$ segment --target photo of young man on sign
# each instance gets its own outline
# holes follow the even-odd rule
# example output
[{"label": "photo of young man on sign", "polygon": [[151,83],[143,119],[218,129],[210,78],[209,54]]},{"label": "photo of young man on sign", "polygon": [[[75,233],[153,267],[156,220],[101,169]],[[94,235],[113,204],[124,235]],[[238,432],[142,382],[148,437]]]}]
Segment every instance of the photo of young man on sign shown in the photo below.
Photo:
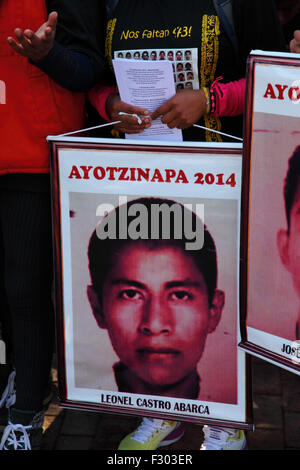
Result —
[{"label": "photo of young man on sign", "polygon": [[300,99],[297,78],[299,74],[299,62],[285,54],[279,64],[279,59],[270,56],[260,57],[265,63],[257,63],[255,54],[251,62],[255,64],[255,78],[252,98],[253,102],[253,116],[247,118],[247,141],[251,144],[247,147],[245,162],[250,161],[244,176],[249,179],[249,207],[248,232],[247,265],[247,304],[243,309],[245,324],[241,346],[246,350],[253,353],[294,373],[300,374],[299,300],[300,291],[299,214],[300,200],[300,164],[299,109]]},{"label": "photo of young man on sign", "polygon": [[[236,280],[237,204],[234,200],[206,200],[185,198],[145,197],[131,196],[124,203],[118,196],[70,193],[71,221],[71,228],[74,365],[74,378],[77,389],[96,389],[149,396],[169,397],[236,404],[238,399],[237,390],[238,377]],[[227,358],[226,365],[223,360],[225,353]]]},{"label": "photo of young man on sign", "polygon": [[[300,144],[295,150],[289,160],[287,173],[284,185],[284,196],[286,215],[287,228],[278,230],[277,239],[278,249],[282,263],[290,274],[292,279],[293,285],[298,297],[300,297]],[[296,340],[300,340],[300,311],[299,309],[298,319],[295,328],[295,334]]]}]

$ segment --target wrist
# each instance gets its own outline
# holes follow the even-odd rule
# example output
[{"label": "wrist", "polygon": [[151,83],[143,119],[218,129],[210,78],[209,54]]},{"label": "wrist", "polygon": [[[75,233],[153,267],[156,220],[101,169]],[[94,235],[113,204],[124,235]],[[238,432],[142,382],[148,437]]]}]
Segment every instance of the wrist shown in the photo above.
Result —
[{"label": "wrist", "polygon": [[205,100],[205,110],[204,114],[207,115],[209,115],[211,111],[211,105],[210,90],[206,87],[202,87],[201,89],[203,92]]},{"label": "wrist", "polygon": [[57,55],[62,47],[57,43],[53,43],[50,48],[43,52],[42,54],[36,55],[33,57],[29,57],[28,59],[30,63],[39,67],[39,66],[43,67],[45,65],[46,67],[48,63],[49,63],[53,64],[56,60]]}]

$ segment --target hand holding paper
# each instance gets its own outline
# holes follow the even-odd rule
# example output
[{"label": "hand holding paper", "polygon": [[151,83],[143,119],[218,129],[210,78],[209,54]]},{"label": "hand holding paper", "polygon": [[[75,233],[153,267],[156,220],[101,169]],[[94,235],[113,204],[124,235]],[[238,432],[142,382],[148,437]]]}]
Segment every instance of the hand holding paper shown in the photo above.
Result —
[{"label": "hand holding paper", "polygon": [[167,124],[170,129],[174,128],[185,129],[192,126],[195,123],[203,116],[206,110],[206,97],[202,89],[198,90],[184,90],[180,91],[153,112],[151,118],[155,121],[159,116],[163,116],[161,120],[163,124]]},{"label": "hand holding paper", "polygon": [[131,134],[130,138],[154,140],[182,141],[182,132],[178,129],[172,129],[159,119],[150,121],[144,119],[142,131],[135,117],[117,114],[121,111],[126,113],[137,114],[143,113],[148,110],[149,114],[168,100],[175,94],[175,89],[172,65],[169,61],[141,61],[122,59],[114,59],[113,64],[119,91],[120,97],[112,97],[113,103],[108,103],[109,113],[111,108],[111,118],[122,121],[118,128],[127,134]]},{"label": "hand holding paper", "polygon": [[[135,106],[122,102],[119,95],[115,94],[109,96],[106,106],[109,115],[113,121],[121,121],[120,123],[115,125],[115,129],[121,132],[129,134],[134,134],[139,133],[151,126],[150,112],[146,109]],[[142,122],[139,125],[138,119],[132,114],[135,114],[139,116]]]}]

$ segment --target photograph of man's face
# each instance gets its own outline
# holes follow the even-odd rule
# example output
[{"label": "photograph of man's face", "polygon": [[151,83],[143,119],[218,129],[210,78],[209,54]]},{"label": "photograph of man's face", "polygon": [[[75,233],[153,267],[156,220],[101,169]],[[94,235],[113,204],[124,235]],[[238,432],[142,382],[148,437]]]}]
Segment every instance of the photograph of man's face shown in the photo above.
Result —
[{"label": "photograph of man's face", "polygon": [[[300,206],[299,173],[300,160],[299,149],[299,137],[294,130],[298,128],[297,117],[263,113],[255,113],[253,127],[255,134],[253,141],[253,156],[251,172],[253,183],[250,196],[249,253],[249,272],[247,325],[251,335],[252,331],[275,336],[272,340],[272,348],[281,355],[281,340],[292,341],[298,338],[296,332],[296,325],[299,321],[300,289],[300,265],[299,210]],[[268,172],[268,178],[264,177]]]},{"label": "photograph of man's face", "polygon": [[[236,249],[237,201],[225,200],[180,198],[174,200],[161,198],[129,196],[126,204],[120,205],[119,195],[72,193],[70,197],[71,217],[72,272],[74,323],[74,373],[76,386],[85,389],[117,391],[127,393],[187,398],[205,401],[236,403],[237,364],[236,349],[237,321],[236,298]],[[186,220],[201,221],[194,233],[199,234],[204,226],[196,205],[205,205],[205,244],[198,236],[196,244],[191,238],[186,245],[186,232],[182,231],[183,237],[174,238],[175,232],[166,239],[152,239],[151,230],[148,238],[120,238],[117,230],[115,238],[110,240],[102,239],[98,230],[106,225],[102,223],[122,207],[129,207],[140,201],[167,201],[198,217]],[[98,207],[110,207],[106,215],[99,216]],[[127,215],[126,227],[130,226],[132,216]],[[217,384],[221,380],[226,382],[221,390]],[[224,353],[229,361],[223,363]]]},{"label": "photograph of man's face", "polygon": [[[88,250],[89,255],[92,285],[88,287],[89,301],[99,328],[107,329],[114,350],[120,361],[118,368],[123,370],[123,391],[129,391],[195,398],[199,395],[199,378],[196,368],[204,350],[207,335],[215,330],[220,320],[224,302],[224,293],[216,288],[217,278],[216,251],[214,242],[199,216],[177,204],[172,220],[169,239],[163,237],[164,230],[156,222],[149,211],[158,204],[170,207],[173,203],[166,200],[154,200],[145,198],[112,210],[93,233]],[[115,239],[115,231],[107,242],[110,223],[115,223],[121,211],[127,210],[132,213],[132,208],[142,206],[147,210],[146,221],[147,239]],[[199,235],[203,229],[204,242],[195,249],[187,250],[185,243],[188,227],[181,232],[182,240],[176,235],[176,230],[185,220],[188,215]],[[150,238],[151,226],[159,229],[154,239]],[[105,228],[104,239],[100,239]],[[101,268],[101,273],[96,272]]]},{"label": "photograph of man's face", "polygon": [[[94,308],[94,297],[91,296],[94,313],[98,324],[103,328],[107,328],[113,347],[121,362],[137,380],[149,385],[149,390],[156,390],[166,387],[171,397],[170,387],[184,381],[187,388],[198,386],[193,383],[197,381],[196,366],[203,352],[207,335],[214,331],[220,319],[224,301],[224,293],[216,290],[210,301],[205,279],[193,260],[184,250],[171,244],[154,249],[143,241],[126,244],[111,261],[112,266],[103,285],[101,307]],[[194,392],[190,391],[188,395],[193,396]]]}]

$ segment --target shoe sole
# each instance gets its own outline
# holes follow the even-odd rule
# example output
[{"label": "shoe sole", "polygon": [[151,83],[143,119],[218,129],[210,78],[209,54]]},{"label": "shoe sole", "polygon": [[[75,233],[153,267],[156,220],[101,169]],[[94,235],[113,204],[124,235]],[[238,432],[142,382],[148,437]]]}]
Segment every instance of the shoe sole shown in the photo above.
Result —
[{"label": "shoe sole", "polygon": [[[229,449],[232,450],[236,450],[241,451],[248,450],[248,447],[247,442],[245,442],[242,448],[238,449]],[[223,448],[222,450],[224,450]],[[227,448],[226,450],[228,450]]]}]

